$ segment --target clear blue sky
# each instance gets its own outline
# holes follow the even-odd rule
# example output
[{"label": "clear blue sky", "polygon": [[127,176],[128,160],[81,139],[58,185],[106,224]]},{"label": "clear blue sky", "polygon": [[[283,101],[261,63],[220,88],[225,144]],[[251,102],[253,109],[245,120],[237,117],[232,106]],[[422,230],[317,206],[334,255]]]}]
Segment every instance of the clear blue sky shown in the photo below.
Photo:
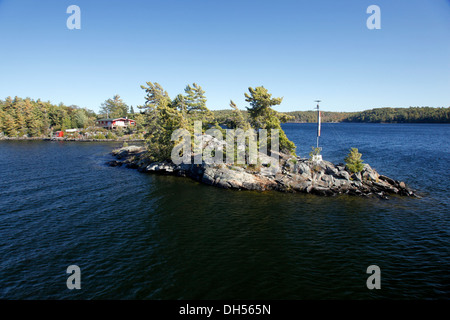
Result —
[{"label": "clear blue sky", "polygon": [[[322,109],[333,111],[357,111],[375,107],[450,106],[450,0],[343,0],[339,1],[263,0],[132,0],[128,1],[0,0],[0,99],[11,96],[38,98],[56,103],[75,104],[98,112],[100,103],[118,93],[128,105],[144,104],[144,91],[139,87],[147,81],[158,82],[167,90],[172,98],[183,91],[186,84],[196,82],[205,89],[209,109],[226,109],[231,98],[242,108],[246,106],[244,94],[249,86],[264,85],[275,96],[284,96],[283,103],[275,109],[279,111],[307,110],[314,108],[314,99],[322,99]],[[381,8],[381,30],[370,30],[366,27],[367,7],[374,4]],[[66,8],[73,3],[81,8],[81,30],[68,30]]]}]

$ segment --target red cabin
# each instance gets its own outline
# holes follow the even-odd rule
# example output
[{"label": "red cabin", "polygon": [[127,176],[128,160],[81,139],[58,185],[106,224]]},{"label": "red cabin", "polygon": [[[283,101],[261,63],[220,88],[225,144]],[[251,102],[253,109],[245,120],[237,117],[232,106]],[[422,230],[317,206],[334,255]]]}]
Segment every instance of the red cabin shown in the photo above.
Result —
[{"label": "red cabin", "polygon": [[136,121],[132,119],[124,118],[117,118],[113,119],[101,119],[96,121],[96,123],[98,127],[102,127],[108,129],[115,129],[120,128],[118,127],[125,128],[131,126],[136,126]]}]

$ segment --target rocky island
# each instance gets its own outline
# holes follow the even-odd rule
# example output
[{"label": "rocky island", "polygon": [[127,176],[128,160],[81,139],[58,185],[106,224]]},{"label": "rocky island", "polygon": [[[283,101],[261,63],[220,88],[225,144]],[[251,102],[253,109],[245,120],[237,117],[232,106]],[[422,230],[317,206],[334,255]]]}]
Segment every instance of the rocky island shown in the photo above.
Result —
[{"label": "rocky island", "polygon": [[[142,172],[165,174],[187,177],[209,185],[227,189],[264,191],[273,190],[284,192],[300,192],[328,196],[343,194],[385,197],[389,195],[418,196],[405,183],[381,175],[368,164],[363,164],[357,149],[353,148],[346,160],[346,164],[335,164],[322,160],[319,145],[321,114],[317,103],[317,146],[307,159],[296,156],[296,145],[289,140],[280,124],[290,119],[288,115],[275,111],[273,107],[281,104],[283,97],[273,97],[265,87],[248,88],[249,92],[244,94],[245,101],[249,103],[246,117],[234,102],[230,100],[231,114],[225,121],[218,122],[206,105],[206,98],[201,87],[195,83],[186,86],[184,95],[179,93],[175,99],[170,99],[168,93],[157,83],[148,82],[142,88],[146,93],[146,103],[142,108],[147,130],[145,147],[125,146],[112,152],[117,160],[110,161],[108,165],[135,168]],[[270,145],[270,156],[267,154]]]},{"label": "rocky island", "polygon": [[208,164],[204,162],[200,164],[175,164],[171,161],[153,162],[148,162],[145,157],[145,147],[129,146],[114,150],[112,153],[117,160],[108,161],[109,166],[123,166],[136,169],[142,172],[163,174],[187,177],[206,184],[227,189],[264,191],[271,190],[286,192],[298,192],[329,196],[344,194],[363,196],[374,196],[387,199],[389,195],[396,195],[414,197],[420,197],[403,182],[381,175],[368,164],[364,164],[363,171],[356,173],[351,173],[344,164],[334,164],[325,160],[313,161],[280,153],[280,167],[277,174],[267,166],[242,166],[230,164]]}]

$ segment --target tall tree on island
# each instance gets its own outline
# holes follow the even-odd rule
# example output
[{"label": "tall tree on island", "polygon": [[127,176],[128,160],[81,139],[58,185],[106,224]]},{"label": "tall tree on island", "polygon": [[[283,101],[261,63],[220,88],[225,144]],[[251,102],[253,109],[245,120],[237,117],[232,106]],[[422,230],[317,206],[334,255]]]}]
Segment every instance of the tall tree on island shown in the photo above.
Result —
[{"label": "tall tree on island", "polygon": [[213,113],[207,108],[206,103],[207,100],[205,96],[205,92],[200,85],[194,83],[191,85],[187,85],[185,89],[185,95],[182,100],[184,104],[186,109],[187,117],[192,126],[194,121],[202,121],[203,128],[206,129],[211,126],[219,127],[215,121]]},{"label": "tall tree on island", "polygon": [[269,93],[267,89],[261,86],[255,88],[249,87],[249,94],[245,93],[245,100],[251,105],[247,108],[250,118],[250,122],[253,128],[257,130],[262,129],[267,129],[268,143],[270,146],[270,129],[279,129],[279,146],[282,153],[295,154],[296,145],[288,139],[281,127],[280,122],[286,122],[290,117],[276,111],[271,107],[281,104],[283,98],[272,98],[272,94]]},{"label": "tall tree on island", "polygon": [[168,106],[172,102],[167,92],[162,87],[159,83],[146,82],[147,86],[141,85],[141,89],[142,89],[146,92],[145,103],[143,106],[138,106],[138,108],[142,110],[143,113],[147,113],[151,112],[158,107]]},{"label": "tall tree on island", "polygon": [[230,122],[230,125],[232,129],[242,129],[245,131],[251,128],[249,123],[244,117],[241,111],[233,101],[234,100],[230,100],[230,106],[233,110],[232,111]]},{"label": "tall tree on island", "polygon": [[206,98],[203,89],[198,84],[187,85],[185,89],[185,95],[178,94],[173,101],[159,83],[146,82],[146,86],[140,86],[146,93],[146,101],[144,105],[139,107],[145,117],[143,125],[147,131],[146,138],[149,159],[153,161],[160,161],[170,159],[172,148],[177,143],[171,140],[171,136],[174,130],[179,129],[187,129],[193,136],[194,120],[202,121],[203,129],[210,127],[215,127],[220,128],[215,121],[213,114],[206,106]]},{"label": "tall tree on island", "polygon": [[144,105],[139,107],[143,112],[144,117],[145,115],[144,125],[147,131],[146,136],[147,156],[150,161],[162,161],[170,159],[172,150],[175,145],[175,141],[171,141],[171,134],[177,129],[187,128],[187,123],[182,112],[173,106],[169,96],[162,86],[157,83],[146,82],[147,86],[140,86],[146,93],[146,101]]}]

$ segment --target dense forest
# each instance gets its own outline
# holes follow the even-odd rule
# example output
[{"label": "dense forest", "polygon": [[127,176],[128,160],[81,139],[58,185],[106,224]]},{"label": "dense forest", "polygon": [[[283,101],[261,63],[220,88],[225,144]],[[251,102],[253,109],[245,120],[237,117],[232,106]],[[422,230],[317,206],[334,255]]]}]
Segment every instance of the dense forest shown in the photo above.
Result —
[{"label": "dense forest", "polygon": [[[397,123],[450,123],[450,107],[444,108],[418,107],[411,107],[407,108],[377,108],[360,112],[335,112],[321,111],[322,122],[346,122]],[[317,122],[317,111],[296,111],[283,113],[291,117],[287,122],[306,123],[313,123]],[[219,123],[226,124],[231,114],[232,110],[218,110],[213,112]],[[247,117],[247,112],[242,110],[243,117]]]},{"label": "dense forest", "polygon": [[[317,111],[310,111],[301,111],[287,112],[285,113],[295,118],[292,119],[288,122],[295,122],[304,123],[317,122]],[[321,122],[342,122],[350,116],[355,113],[343,112],[335,112],[321,111]]]},{"label": "dense forest", "polygon": [[17,137],[47,137],[59,130],[63,131],[74,128],[83,129],[91,129],[95,131],[106,131],[95,127],[96,120],[101,118],[112,117],[124,117],[126,116],[136,118],[139,128],[141,128],[142,118],[141,114],[134,114],[133,106],[129,108],[117,94],[111,99],[107,99],[101,106],[99,115],[91,110],[74,105],[67,106],[62,103],[56,105],[49,102],[27,98],[23,99],[18,97],[13,98],[8,97],[4,100],[0,100],[0,136]]},{"label": "dense forest", "polygon": [[365,122],[378,123],[382,122],[385,123],[450,123],[450,107],[444,108],[418,107],[411,107],[407,108],[378,108],[350,114],[347,118],[342,120],[346,122]]},{"label": "dense forest", "polygon": [[39,100],[33,100],[29,98],[24,99],[17,97],[13,98],[9,97],[4,100],[0,100],[0,133],[10,137],[21,137],[25,136],[32,137],[48,136],[54,130],[63,130],[73,128],[83,128],[94,125],[97,115],[93,111],[75,106],[67,106],[63,104],[56,105]]},{"label": "dense forest", "polygon": [[[146,157],[151,161],[162,161],[171,159],[178,142],[173,140],[173,132],[177,129],[184,129],[190,137],[190,141],[194,141],[195,126],[200,125],[199,129],[204,132],[208,130],[213,130],[223,136],[227,133],[219,124],[226,123],[228,128],[250,132],[257,142],[260,134],[259,128],[269,130],[266,134],[266,147],[270,149],[272,129],[278,130],[279,138],[279,151],[289,154],[294,153],[296,147],[293,142],[288,139],[280,124],[287,121],[287,117],[283,114],[279,113],[272,108],[282,103],[282,98],[272,96],[265,87],[248,88],[249,92],[244,94],[245,100],[249,105],[245,116],[232,100],[230,103],[230,112],[225,113],[218,122],[218,116],[206,107],[207,98],[204,90],[197,84],[187,85],[183,93],[178,94],[172,99],[159,83],[148,82],[141,87],[146,93],[146,103],[139,108],[145,117],[145,126],[147,130],[146,139],[147,150]],[[233,144],[231,151],[227,150],[228,144],[222,151],[222,156],[236,157]],[[247,148],[245,157],[249,156]],[[222,157],[219,153],[216,157]],[[255,131],[246,131],[250,129]]]},{"label": "dense forest", "polygon": [[[295,111],[291,112],[286,112],[282,114],[289,116],[287,118],[287,122],[307,123],[312,122],[317,122],[317,111]],[[349,117],[353,113],[341,112],[326,112],[322,111],[322,122],[341,122]],[[230,118],[233,110],[217,110],[213,112],[218,122],[222,124],[227,125],[230,120]],[[247,119],[248,115],[247,110],[242,110],[243,117]]]},{"label": "dense forest", "polygon": [[[142,107],[138,106],[137,113],[123,101],[118,94],[107,100],[100,106],[100,113],[98,114],[91,110],[73,105],[67,106],[62,103],[56,105],[49,102],[27,98],[8,97],[4,100],[0,100],[0,136],[19,137],[48,137],[55,131],[73,128],[95,128],[95,121],[100,118],[113,117],[123,117],[127,116],[136,120],[141,131],[145,130],[144,126],[145,118]],[[377,108],[360,112],[332,112],[322,111],[322,122],[329,122],[413,123],[450,123],[450,107],[445,108],[417,107],[407,108]],[[216,123],[230,127],[235,126],[237,108],[233,103],[230,109],[210,111]],[[284,116],[283,122],[317,122],[317,111],[299,111],[280,113],[279,116]],[[248,110],[239,110],[240,121],[250,122],[250,116]],[[183,106],[186,102],[186,97],[179,95],[174,101]]]}]

